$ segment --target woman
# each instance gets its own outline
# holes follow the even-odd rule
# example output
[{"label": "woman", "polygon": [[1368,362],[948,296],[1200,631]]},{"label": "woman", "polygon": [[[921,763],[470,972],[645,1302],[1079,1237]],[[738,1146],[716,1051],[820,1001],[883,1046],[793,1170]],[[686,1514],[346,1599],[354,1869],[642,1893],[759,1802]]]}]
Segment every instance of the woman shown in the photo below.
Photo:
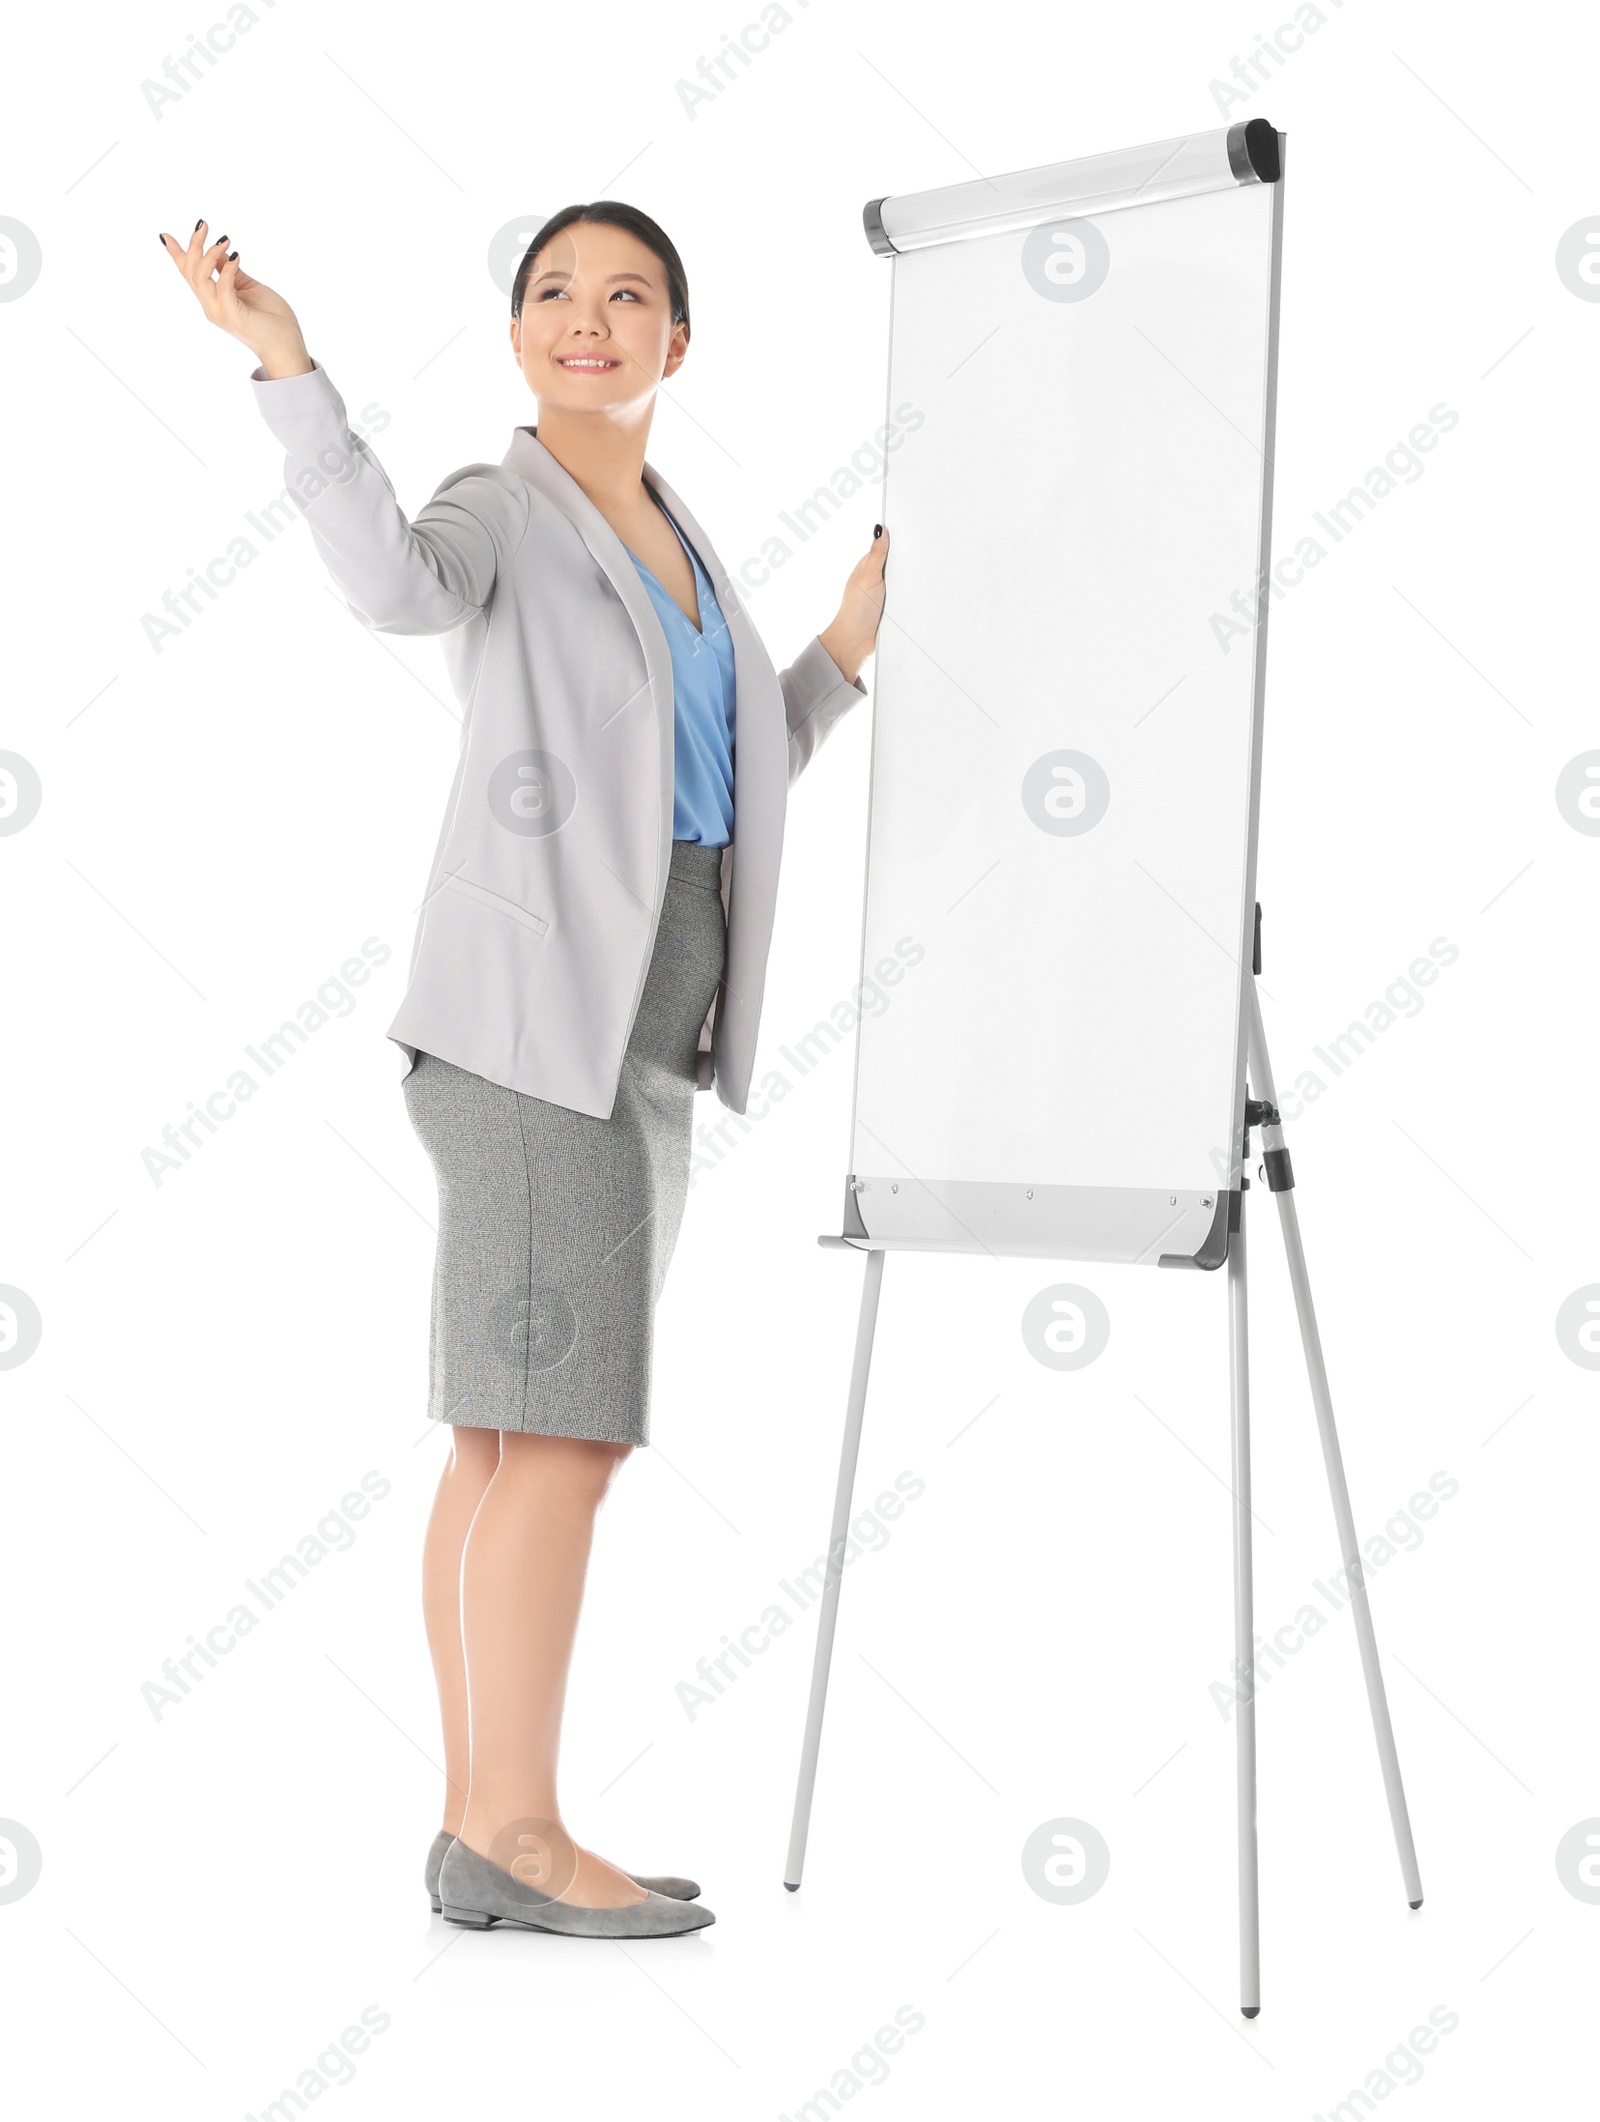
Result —
[{"label": "woman", "polygon": [[514,277],[510,348],[538,402],[538,425],[517,428],[503,463],[464,466],[409,520],[286,305],[198,222],[187,245],[161,237],[209,320],[256,352],[252,384],[265,419],[287,449],[286,482],[347,605],[372,631],[440,634],[463,715],[462,747],[416,936],[407,991],[389,1034],[407,1056],[407,1108],[439,1180],[440,1216],[432,1299],[430,1416],[451,1426],[452,1447],[427,1529],[423,1602],[445,1733],[446,1808],[426,1866],[430,1899],[449,1921],[621,1938],[677,1934],[712,1922],[692,1880],[632,1874],[573,1841],[559,1812],[556,1765],[564,1693],[596,1511],[620,1462],[647,1438],[653,1315],[686,1201],[694,1091],[711,1087],[738,1113],[748,1098],[789,785],[857,697],[882,613],[886,540],[879,525],[830,625],[777,675],[707,538],[644,456],[659,384],[683,365],[691,329],[679,254],[653,219],[608,200],[564,209],[537,232]]}]

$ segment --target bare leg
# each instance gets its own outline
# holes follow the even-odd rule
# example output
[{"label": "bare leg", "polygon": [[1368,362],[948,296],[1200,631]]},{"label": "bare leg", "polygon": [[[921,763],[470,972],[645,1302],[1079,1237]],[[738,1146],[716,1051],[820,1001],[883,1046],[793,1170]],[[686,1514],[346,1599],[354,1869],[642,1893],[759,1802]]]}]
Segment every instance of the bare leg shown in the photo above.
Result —
[{"label": "bare leg", "polygon": [[466,1679],[460,1617],[461,1560],[468,1529],[500,1461],[500,1432],[456,1426],[452,1431],[452,1450],[441,1477],[425,1538],[422,1579],[425,1627],[440,1701],[446,1781],[442,1829],[452,1834],[459,1833],[467,1796],[470,1762]]},{"label": "bare leg", "polygon": [[555,1875],[517,1868],[516,1875],[577,1905],[616,1906],[641,1900],[645,1891],[623,1872],[573,1843],[560,1817],[556,1767],[564,1696],[596,1514],[610,1480],[631,1446],[505,1431],[498,1463],[470,1525],[461,1562],[461,1614],[467,1682],[471,1766],[469,1795],[459,1835],[466,1846],[511,1870],[518,1851],[503,1840],[515,1822],[547,1822],[556,1853]]}]

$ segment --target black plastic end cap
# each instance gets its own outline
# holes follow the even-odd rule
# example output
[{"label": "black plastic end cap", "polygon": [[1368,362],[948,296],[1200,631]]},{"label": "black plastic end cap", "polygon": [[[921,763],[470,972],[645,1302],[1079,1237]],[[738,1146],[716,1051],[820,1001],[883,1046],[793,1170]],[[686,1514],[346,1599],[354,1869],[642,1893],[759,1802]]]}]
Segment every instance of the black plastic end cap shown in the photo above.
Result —
[{"label": "black plastic end cap", "polygon": [[1281,174],[1278,134],[1269,121],[1259,117],[1247,122],[1244,129],[1244,143],[1251,167],[1260,181],[1270,184],[1278,182]]},{"label": "black plastic end cap", "polygon": [[1241,2006],[1242,2015],[1248,2019],[1253,2019],[1259,2015],[1260,2006]]},{"label": "black plastic end cap", "polygon": [[1413,1910],[1419,1909],[1423,1904],[1421,1898],[1409,1902],[1409,1907]]},{"label": "black plastic end cap", "polygon": [[790,1882],[784,1881],[785,1890],[792,1893],[799,1891],[799,1882]]}]

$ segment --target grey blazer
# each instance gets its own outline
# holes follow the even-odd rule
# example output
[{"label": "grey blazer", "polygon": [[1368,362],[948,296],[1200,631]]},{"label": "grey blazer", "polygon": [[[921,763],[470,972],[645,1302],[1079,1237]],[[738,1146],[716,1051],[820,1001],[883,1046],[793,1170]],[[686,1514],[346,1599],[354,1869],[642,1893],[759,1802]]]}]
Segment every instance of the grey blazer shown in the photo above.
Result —
[{"label": "grey blazer", "polygon": [[[502,464],[473,463],[451,474],[409,521],[372,449],[350,432],[344,401],[320,365],[300,376],[270,380],[259,366],[250,377],[263,418],[286,449],[285,482],[346,605],[373,632],[441,635],[449,676],[463,712],[463,740],[418,924],[404,999],[388,1032],[413,1066],[423,1049],[489,1080],[598,1117],[608,1117],[653,948],[671,858],[675,749],[673,676],[668,641],[627,548],[531,426],[517,426]],[[698,1081],[737,1113],[747,1107],[775,906],[788,789],[829,731],[867,687],[845,677],[816,636],[777,674],[713,547],[681,500],[647,461],[643,474],[700,555],[722,609],[735,650],[734,842],[723,853],[721,884],[728,936],[727,972],[699,1034]]]}]

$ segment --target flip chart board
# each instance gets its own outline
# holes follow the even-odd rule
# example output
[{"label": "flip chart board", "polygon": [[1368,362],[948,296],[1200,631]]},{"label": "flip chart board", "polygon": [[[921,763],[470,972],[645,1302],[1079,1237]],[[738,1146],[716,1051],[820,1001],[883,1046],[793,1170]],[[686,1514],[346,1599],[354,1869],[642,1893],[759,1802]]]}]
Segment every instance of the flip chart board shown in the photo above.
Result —
[{"label": "flip chart board", "polygon": [[1221,1261],[1243,1139],[1245,987],[1253,940],[1282,195],[1282,137],[1257,120],[1190,138],[872,203],[864,218],[892,273],[885,520],[891,537],[875,682],[861,982],[844,1235],[856,1244],[1205,1266]]}]

